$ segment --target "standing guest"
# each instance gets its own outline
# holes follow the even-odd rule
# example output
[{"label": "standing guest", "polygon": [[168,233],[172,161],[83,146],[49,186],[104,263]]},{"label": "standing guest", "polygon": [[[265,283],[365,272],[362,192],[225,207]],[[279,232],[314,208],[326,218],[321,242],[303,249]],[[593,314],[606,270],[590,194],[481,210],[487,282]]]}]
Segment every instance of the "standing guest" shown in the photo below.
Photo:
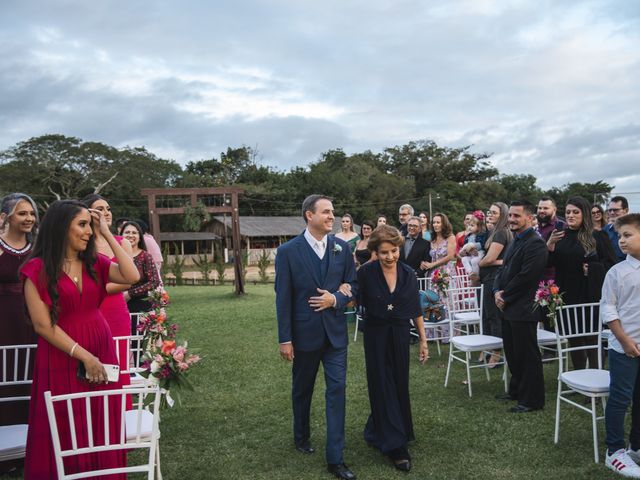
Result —
[{"label": "standing guest", "polygon": [[[428,350],[419,298],[417,281],[413,269],[398,261],[404,240],[398,230],[390,226],[381,226],[374,231],[369,242],[369,249],[376,251],[378,260],[365,265],[358,270],[359,303],[365,310],[364,335],[364,348],[369,398],[371,411],[364,430],[364,437],[367,443],[377,448],[392,461],[395,468],[408,472],[411,468],[411,460],[406,444],[415,439],[413,428],[409,392],[410,320],[414,320],[420,339],[419,360],[422,364],[428,357]],[[413,226],[409,223],[410,232]]]},{"label": "standing guest", "polygon": [[467,275],[471,275],[472,273],[479,274],[479,264],[485,254],[484,245],[487,238],[487,231],[484,213],[478,210],[473,212],[473,216],[468,223],[468,234],[465,238],[464,246],[458,252]]},{"label": "standing guest", "polygon": [[114,223],[115,227],[115,232],[116,230],[117,235],[122,235],[122,227],[126,222],[130,221],[130,219],[125,217],[120,217],[116,219]]},{"label": "standing guest", "polygon": [[429,227],[429,217],[427,213],[425,212],[420,212],[418,216],[420,220],[422,236],[423,239],[429,242],[431,241],[431,233]]},{"label": "standing guest", "polygon": [[[616,230],[620,236],[620,248],[627,256],[626,260],[613,266],[607,274],[603,285],[602,296],[600,304],[602,320],[608,325],[613,335],[609,340],[609,360],[610,388],[605,410],[606,442],[607,447],[605,466],[627,477],[640,478],[640,390],[640,295],[640,214],[629,214],[616,219]],[[629,438],[629,448],[627,451],[624,435],[625,415],[631,404],[631,430]]]},{"label": "standing guest", "polygon": [[366,220],[362,222],[361,229],[360,240],[357,242],[354,253],[354,258],[356,263],[356,267],[360,267],[366,263],[371,259],[371,251],[368,246],[369,239],[375,227],[372,221]]},{"label": "standing guest", "polygon": [[[131,313],[146,312],[150,311],[152,308],[151,302],[147,299],[149,292],[157,288],[161,285],[158,273],[151,256],[146,250],[146,243],[140,226],[135,222],[126,222],[123,227],[123,237],[130,242],[132,249],[133,260],[139,273],[139,281],[134,284],[124,293],[124,297],[127,302],[128,309]],[[137,328],[132,319],[131,332],[135,334]]]},{"label": "standing guest", "polygon": [[400,261],[410,267],[418,277],[423,277],[426,270],[422,267],[422,263],[430,261],[430,243],[423,239],[420,230],[421,227],[419,218],[414,216],[408,219],[406,223],[408,232],[405,238],[403,247],[400,250]]},{"label": "standing guest", "polygon": [[599,231],[604,229],[606,225],[605,214],[604,210],[601,206],[597,204],[593,204],[591,208],[591,213],[593,224],[593,229]]},{"label": "standing guest", "polygon": [[[568,199],[565,209],[565,215],[568,228],[562,231],[554,230],[547,243],[550,254],[549,263],[555,267],[556,280],[565,305],[599,302],[606,272],[616,261],[615,255],[604,231],[593,231],[590,203],[582,197],[576,196]],[[591,349],[571,351],[571,357],[574,369],[585,369],[588,357],[590,368],[597,368],[597,350]],[[572,338],[569,346],[587,345],[587,342],[598,341],[590,338]],[[577,331],[580,331],[581,318],[577,318]]]},{"label": "standing guest", "polygon": [[343,309],[351,300],[351,295],[357,295],[357,284],[354,261],[346,243],[331,235],[334,219],[334,212],[331,199],[323,195],[311,195],[305,199],[302,205],[302,214],[307,226],[303,233],[278,248],[275,266],[276,270],[275,285],[280,356],[287,361],[293,362],[292,375],[293,429],[296,450],[309,455],[315,451],[310,442],[310,411],[312,396],[319,364],[323,363],[326,387],[325,395],[327,428],[326,443],[326,457],[328,471],[340,479],[351,480],[356,477],[344,463],[343,455],[344,441],[348,331]]},{"label": "standing guest", "polygon": [[[0,309],[2,315],[0,345],[22,345],[36,343],[36,338],[34,332],[25,315],[23,288],[18,272],[20,267],[31,251],[38,226],[38,216],[36,204],[29,196],[21,193],[13,193],[3,197],[0,207]],[[19,424],[26,424],[28,419],[28,402],[8,402],[0,404],[0,426]],[[0,396],[28,396],[29,386],[2,387]],[[18,461],[0,462],[0,474],[18,467],[24,462]],[[8,358],[2,367],[11,373],[14,368],[13,358]],[[25,364],[19,364],[18,369],[22,372]]]},{"label": "standing guest", "polygon": [[[107,322],[114,337],[126,336],[131,334],[131,318],[123,292],[127,291],[131,286],[126,284],[120,284],[111,282],[106,285],[107,296],[105,296],[100,305],[100,310]],[[105,199],[97,194],[90,194],[82,200],[87,208],[97,210],[101,212],[108,226],[111,227],[112,217],[111,207]],[[97,253],[104,255],[116,264],[117,260],[106,238],[97,230],[94,234],[94,241]],[[128,349],[126,342],[120,342],[119,353],[120,366],[121,372],[128,370],[129,357],[127,353]],[[132,257],[132,250],[131,243],[120,236],[113,237],[127,254]],[[130,385],[130,375],[126,373],[121,373],[121,382],[123,386]]]},{"label": "standing guest", "polygon": [[451,276],[455,275],[456,245],[455,236],[453,235],[452,226],[445,214],[441,213],[437,213],[433,215],[431,225],[431,238],[430,253],[431,261],[423,261],[421,265],[421,269],[430,270],[437,268],[442,269]]},{"label": "standing guest", "polygon": [[346,242],[348,245],[352,253],[355,251],[356,245],[360,238],[356,232],[355,232],[353,219],[351,215],[345,212],[341,219],[341,225],[342,231],[335,235],[338,238]]},{"label": "standing guest", "polygon": [[[455,235],[456,245],[456,253],[459,254],[466,242],[466,239],[469,234],[469,223],[472,217],[472,212],[468,212],[465,216],[463,222],[463,230],[459,232]],[[458,254],[456,264],[456,268],[464,268],[464,264],[462,262],[462,258]]]},{"label": "standing guest", "polygon": [[[495,304],[493,293],[493,287],[497,273],[502,264],[506,248],[512,240],[512,235],[508,225],[508,206],[500,201],[492,204],[487,211],[486,222],[488,227],[489,235],[485,245],[485,255],[479,263],[479,276],[477,277],[483,286],[483,333],[502,338],[502,314]],[[500,359],[500,351],[494,351],[489,360],[489,366],[494,369]],[[471,275],[474,280],[477,276]]]},{"label": "standing guest", "polygon": [[406,223],[410,217],[414,216],[414,208],[409,204],[404,204],[399,207],[399,221],[400,225],[399,229],[403,237],[407,237],[406,236],[408,232]]},{"label": "standing guest", "polygon": [[387,224],[387,220],[386,216],[382,215],[379,215],[377,218],[376,223],[376,227],[384,224],[385,225]]},{"label": "standing guest", "polygon": [[615,223],[616,219],[628,213],[629,208],[627,199],[622,196],[614,196],[610,201],[607,210],[607,214],[608,224],[602,229],[609,237],[612,246],[617,257],[617,261],[621,261],[625,259],[625,255],[620,248],[619,243],[619,236],[615,229]]},{"label": "standing guest", "polygon": [[151,256],[155,265],[160,279],[160,283],[162,284],[162,281],[160,277],[162,270],[163,259],[161,249],[159,245],[153,236],[149,232],[149,228],[146,222],[140,219],[136,219],[135,221],[140,227],[143,233],[143,238],[146,246],[146,250]]},{"label": "standing guest", "polygon": [[[110,329],[99,309],[99,305],[106,294],[105,287],[109,282],[131,284],[138,280],[138,273],[132,260],[113,237],[102,214],[96,210],[89,211],[82,203],[71,200],[53,202],[43,217],[40,229],[30,260],[22,267],[21,275],[24,280],[25,300],[34,329],[39,336],[32,384],[24,479],[56,478],[55,458],[47,416],[44,394],[47,390],[56,395],[119,388],[121,383],[106,385],[107,377],[103,364],[116,364],[117,360]],[[120,400],[114,398],[108,405],[109,415],[108,432],[105,428],[103,399],[96,398],[90,402],[95,443],[99,445],[107,434],[112,438],[120,437]],[[65,459],[68,473],[74,473],[89,468],[121,468],[126,466],[126,453],[120,450],[85,454],[80,458]],[[86,407],[82,402],[74,406],[75,420],[68,419],[74,423],[80,446],[86,447]],[[96,254],[93,231],[98,229],[113,251],[118,263],[111,263],[108,258]],[[59,423],[63,449],[70,448],[69,423],[63,420]],[[83,362],[88,380],[77,378],[78,362]],[[126,474],[109,477],[125,479]]]},{"label": "standing guest", "polygon": [[508,392],[498,398],[517,401],[518,405],[508,410],[513,413],[525,413],[544,408],[545,397],[543,371],[540,351],[537,340],[537,329],[538,319],[534,312],[534,297],[539,281],[547,262],[548,253],[545,243],[535,232],[531,226],[536,209],[529,201],[512,202],[509,211],[509,226],[515,237],[504,255],[503,265],[497,274],[494,285],[495,305],[504,313],[503,332],[504,351],[511,375]]}]

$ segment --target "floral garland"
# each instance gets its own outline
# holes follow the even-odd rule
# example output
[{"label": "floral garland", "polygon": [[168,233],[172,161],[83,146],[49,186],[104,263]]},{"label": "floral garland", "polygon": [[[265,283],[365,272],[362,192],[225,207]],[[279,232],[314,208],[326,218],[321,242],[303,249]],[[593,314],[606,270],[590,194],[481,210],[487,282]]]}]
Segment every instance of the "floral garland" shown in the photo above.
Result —
[{"label": "floral garland", "polygon": [[187,378],[190,368],[201,360],[200,356],[189,353],[186,340],[181,346],[177,344],[176,335],[178,328],[176,323],[168,324],[165,307],[169,304],[169,296],[162,286],[149,293],[149,299],[154,309],[149,312],[141,315],[137,328],[138,332],[143,335],[142,346],[143,353],[140,366],[145,370],[140,374],[150,381],[159,385],[165,394],[161,402],[161,408],[168,406],[172,407],[174,403],[169,393],[172,390],[181,404],[181,398],[179,392],[182,388],[194,390]]},{"label": "floral garland", "polygon": [[539,307],[548,307],[547,316],[551,325],[555,325],[556,311],[565,304],[560,292],[559,287],[555,284],[554,280],[549,280],[540,282],[534,298],[534,310]]},{"label": "floral garland", "polygon": [[431,276],[432,286],[438,291],[441,296],[445,296],[450,284],[450,276],[446,270],[438,268],[433,271]]}]

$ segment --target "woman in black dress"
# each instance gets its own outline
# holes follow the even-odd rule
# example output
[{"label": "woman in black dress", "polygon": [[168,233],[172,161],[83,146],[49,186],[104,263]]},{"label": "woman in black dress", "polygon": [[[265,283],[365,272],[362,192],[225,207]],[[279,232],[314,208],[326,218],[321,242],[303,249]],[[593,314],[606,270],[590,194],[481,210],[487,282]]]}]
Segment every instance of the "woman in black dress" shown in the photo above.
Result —
[{"label": "woman in black dress", "polygon": [[[616,263],[615,253],[605,232],[594,230],[591,212],[591,204],[582,197],[577,196],[569,199],[565,208],[567,230],[553,230],[547,244],[549,252],[549,263],[555,267],[556,282],[562,294],[565,305],[599,302],[605,276],[610,267]],[[597,368],[597,352],[593,348],[587,352],[583,350],[570,352],[574,369],[585,369],[588,356],[590,368]],[[586,345],[585,338],[570,340],[570,346]],[[578,331],[582,320],[578,318],[571,321],[578,321]],[[593,321],[598,321],[597,314]]]},{"label": "woman in black dress", "polygon": [[371,252],[368,247],[368,242],[371,234],[375,227],[372,222],[368,220],[363,220],[361,227],[360,239],[356,244],[354,252],[354,256],[357,268],[366,263],[371,259]]},{"label": "woman in black dress", "polygon": [[382,225],[375,229],[369,240],[369,249],[377,254],[378,260],[367,263],[358,270],[359,292],[359,303],[365,309],[364,336],[365,359],[371,412],[364,430],[365,440],[390,458],[397,469],[408,472],[411,468],[410,456],[406,444],[414,438],[409,392],[410,321],[414,321],[420,337],[419,360],[423,363],[429,356],[419,299],[417,280],[413,269],[398,261],[403,241],[399,231],[394,227]]}]

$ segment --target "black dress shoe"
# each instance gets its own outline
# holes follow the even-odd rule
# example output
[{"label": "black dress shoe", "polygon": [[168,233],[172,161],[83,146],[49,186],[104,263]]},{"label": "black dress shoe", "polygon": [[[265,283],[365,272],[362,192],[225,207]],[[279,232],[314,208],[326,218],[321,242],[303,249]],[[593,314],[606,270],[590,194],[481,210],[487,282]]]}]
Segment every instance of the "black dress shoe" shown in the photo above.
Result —
[{"label": "black dress shoe", "polygon": [[495,395],[495,398],[498,400],[509,401],[514,401],[518,399],[512,396],[508,393],[502,393],[504,394],[499,394]]},{"label": "black dress shoe", "polygon": [[542,407],[529,407],[524,405],[518,404],[517,406],[513,407],[508,410],[511,413],[526,413],[535,411],[540,410],[542,410]]},{"label": "black dress shoe", "polygon": [[304,442],[297,444],[296,445],[296,450],[302,453],[307,454],[311,454],[315,452],[315,449],[311,446],[310,442],[306,441],[308,442]]},{"label": "black dress shoe", "polygon": [[340,464],[328,464],[327,468],[329,472],[338,478],[345,480],[355,480],[356,477],[343,462]]},{"label": "black dress shoe", "polygon": [[408,472],[411,470],[412,465],[410,460],[404,460],[400,461],[395,461],[393,462],[394,466],[396,469],[401,471]]}]

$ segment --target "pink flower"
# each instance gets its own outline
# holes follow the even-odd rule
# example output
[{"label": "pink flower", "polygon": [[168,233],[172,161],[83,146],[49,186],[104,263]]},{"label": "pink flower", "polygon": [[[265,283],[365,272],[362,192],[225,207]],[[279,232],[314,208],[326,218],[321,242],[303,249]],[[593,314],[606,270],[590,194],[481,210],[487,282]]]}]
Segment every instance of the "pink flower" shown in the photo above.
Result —
[{"label": "pink flower", "polygon": [[186,360],[187,364],[191,365],[196,363],[200,361],[201,359],[202,358],[198,355],[189,355],[187,359]]},{"label": "pink flower", "polygon": [[181,346],[178,346],[173,353],[173,358],[178,362],[183,362],[186,351],[185,347]]},{"label": "pink flower", "polygon": [[189,368],[189,364],[185,362],[178,362],[178,369],[182,372],[184,372],[188,370]]}]

